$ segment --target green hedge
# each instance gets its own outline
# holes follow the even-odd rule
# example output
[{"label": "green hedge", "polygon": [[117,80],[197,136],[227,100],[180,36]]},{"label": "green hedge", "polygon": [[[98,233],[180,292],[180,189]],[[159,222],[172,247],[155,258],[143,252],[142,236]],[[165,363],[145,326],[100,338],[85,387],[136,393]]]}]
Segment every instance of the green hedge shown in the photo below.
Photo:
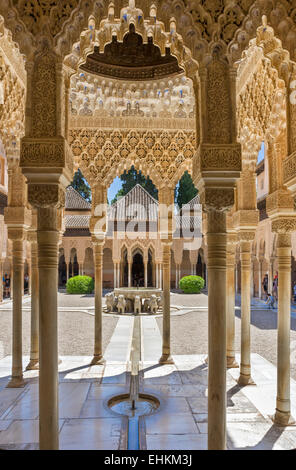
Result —
[{"label": "green hedge", "polygon": [[191,275],[192,276],[187,276],[182,278],[179,283],[179,286],[181,290],[185,293],[199,294],[202,288],[203,290],[205,283],[205,282],[203,278],[199,276]]},{"label": "green hedge", "polygon": [[67,293],[70,294],[90,294],[93,292],[94,288],[94,281],[91,277],[87,276],[77,276],[68,280],[66,287]]}]

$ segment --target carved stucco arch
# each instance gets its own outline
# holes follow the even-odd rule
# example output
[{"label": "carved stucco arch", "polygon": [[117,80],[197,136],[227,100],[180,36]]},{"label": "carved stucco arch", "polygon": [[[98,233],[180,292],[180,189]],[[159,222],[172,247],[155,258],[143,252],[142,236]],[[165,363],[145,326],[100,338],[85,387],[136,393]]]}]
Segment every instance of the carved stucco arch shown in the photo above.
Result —
[{"label": "carved stucco arch", "polygon": [[[79,129],[72,129],[70,133],[70,144],[75,160],[76,167],[80,168],[90,185],[100,182],[106,186],[110,185],[116,176],[120,176],[125,170],[129,170],[132,166],[141,171],[145,177],[149,176],[158,189],[165,185],[169,185],[173,190],[186,170],[192,175],[192,164],[195,151],[195,134],[191,131],[165,131],[161,132],[156,130],[138,131],[130,131],[124,130],[113,132],[107,130]],[[164,136],[169,142],[168,148],[161,141]]]},{"label": "carved stucco arch", "polygon": [[257,156],[263,141],[275,141],[286,131],[287,103],[286,97],[287,93],[286,85],[287,79],[287,72],[295,68],[295,64],[290,59],[289,52],[282,47],[281,40],[277,38],[273,29],[267,25],[267,19],[263,17],[263,24],[256,29],[256,37],[249,42],[248,48],[243,51],[243,58],[238,64],[238,78],[237,111],[238,137],[242,145],[244,162],[249,162],[254,166],[257,161]]}]

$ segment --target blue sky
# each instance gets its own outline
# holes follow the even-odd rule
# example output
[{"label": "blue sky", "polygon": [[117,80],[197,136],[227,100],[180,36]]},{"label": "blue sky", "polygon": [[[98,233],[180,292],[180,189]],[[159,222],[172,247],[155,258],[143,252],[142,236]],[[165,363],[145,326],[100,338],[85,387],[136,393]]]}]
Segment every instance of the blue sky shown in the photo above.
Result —
[{"label": "blue sky", "polygon": [[263,141],[262,144],[262,145],[258,155],[258,159],[257,163],[260,163],[264,158],[265,150],[265,146]]},{"label": "blue sky", "polygon": [[122,187],[123,184],[119,177],[116,177],[113,181],[108,190],[108,200],[110,204],[112,200],[113,200],[117,193]]}]

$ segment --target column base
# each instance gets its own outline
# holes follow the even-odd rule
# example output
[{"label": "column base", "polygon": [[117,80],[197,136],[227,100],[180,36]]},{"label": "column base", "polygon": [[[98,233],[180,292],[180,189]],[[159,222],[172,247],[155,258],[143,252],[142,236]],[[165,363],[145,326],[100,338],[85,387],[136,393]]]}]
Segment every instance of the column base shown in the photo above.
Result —
[{"label": "column base", "polygon": [[94,356],[90,364],[91,365],[103,365],[107,362],[106,361],[103,356],[104,355],[96,355],[98,356]]},{"label": "column base", "polygon": [[22,378],[24,377],[12,377],[12,378],[8,384],[7,384],[6,388],[24,388],[26,384],[26,381]]},{"label": "column base", "polygon": [[159,364],[174,364],[174,361],[172,357],[170,356],[172,355],[164,354],[163,354],[159,360]]},{"label": "column base", "polygon": [[240,386],[255,385],[256,385],[251,376],[247,376],[247,375],[240,374],[240,376],[237,381],[237,382]]},{"label": "column base", "polygon": [[296,422],[292,415],[291,417],[291,415],[290,412],[284,412],[276,409],[276,411],[275,413],[271,418],[275,425],[279,426],[280,427],[292,426],[296,426]]},{"label": "column base", "polygon": [[227,369],[234,368],[239,368],[239,364],[236,361],[234,357],[227,356],[227,366],[226,364]]},{"label": "column base", "polygon": [[37,370],[39,370],[39,360],[30,360],[30,361],[27,367],[26,366],[26,371]]}]

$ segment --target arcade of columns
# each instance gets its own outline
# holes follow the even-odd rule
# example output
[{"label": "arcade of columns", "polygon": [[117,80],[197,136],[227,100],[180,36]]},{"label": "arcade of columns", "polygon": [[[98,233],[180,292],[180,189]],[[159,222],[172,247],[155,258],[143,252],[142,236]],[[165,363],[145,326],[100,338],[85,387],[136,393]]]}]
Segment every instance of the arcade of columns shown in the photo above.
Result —
[{"label": "arcade of columns", "polygon": [[[40,449],[58,449],[58,374],[57,319],[58,248],[61,239],[65,188],[72,179],[74,168],[73,150],[68,142],[70,77],[93,51],[96,43],[103,50],[114,34],[121,41],[131,21],[143,38],[152,37],[163,53],[168,44],[188,77],[192,79],[197,103],[196,152],[192,159],[193,177],[200,194],[206,218],[206,239],[208,254],[209,337],[208,369],[208,449],[226,449],[226,366],[235,366],[234,351],[234,272],[235,246],[240,246],[242,302],[242,333],[240,375],[239,382],[242,386],[252,383],[250,356],[250,271],[251,249],[258,220],[255,185],[255,164],[259,140],[268,141],[268,157],[270,172],[267,210],[272,223],[272,231],[277,234],[277,257],[279,281],[278,324],[278,370],[275,424],[286,425],[291,422],[289,356],[291,246],[291,233],[296,230],[294,204],[296,169],[296,108],[290,98],[296,80],[293,22],[295,18],[295,2],[265,0],[228,2],[226,7],[207,6],[195,1],[186,8],[182,1],[156,2],[158,7],[139,1],[140,12],[131,0],[118,20],[122,1],[105,6],[103,2],[82,2],[72,0],[70,10],[63,7],[64,1],[51,2],[37,10],[37,0],[32,5],[32,11],[22,8],[22,2],[1,1],[0,10],[5,24],[26,60],[25,71],[21,55],[3,54],[2,79],[8,98],[1,107],[6,111],[1,116],[1,136],[9,162],[16,159],[18,164],[10,174],[9,205],[5,215],[9,238],[12,242],[13,284],[13,365],[11,387],[22,387],[21,302],[23,259],[23,241],[26,236],[32,243],[32,295],[32,366],[39,360]],[[106,167],[106,160],[82,155],[78,160],[82,171],[92,168],[87,177],[92,187],[93,207],[90,227],[93,239],[95,266],[95,346],[93,364],[102,362],[102,255],[106,226],[104,210],[98,213],[95,205],[106,202],[106,189],[103,172]],[[172,213],[168,212],[169,224],[165,222],[167,214],[159,212],[159,225],[163,254],[163,288],[164,294],[162,362],[170,362],[170,249],[172,242]],[[185,170],[182,162],[172,158],[169,165],[162,163],[154,175],[159,191],[159,201],[168,207],[173,201],[174,175]],[[2,24],[2,34],[13,52],[18,49]],[[148,171],[152,163],[143,156],[143,165]],[[12,95],[18,88],[20,92],[19,99]],[[39,323],[39,354],[38,349],[38,319]]]}]

